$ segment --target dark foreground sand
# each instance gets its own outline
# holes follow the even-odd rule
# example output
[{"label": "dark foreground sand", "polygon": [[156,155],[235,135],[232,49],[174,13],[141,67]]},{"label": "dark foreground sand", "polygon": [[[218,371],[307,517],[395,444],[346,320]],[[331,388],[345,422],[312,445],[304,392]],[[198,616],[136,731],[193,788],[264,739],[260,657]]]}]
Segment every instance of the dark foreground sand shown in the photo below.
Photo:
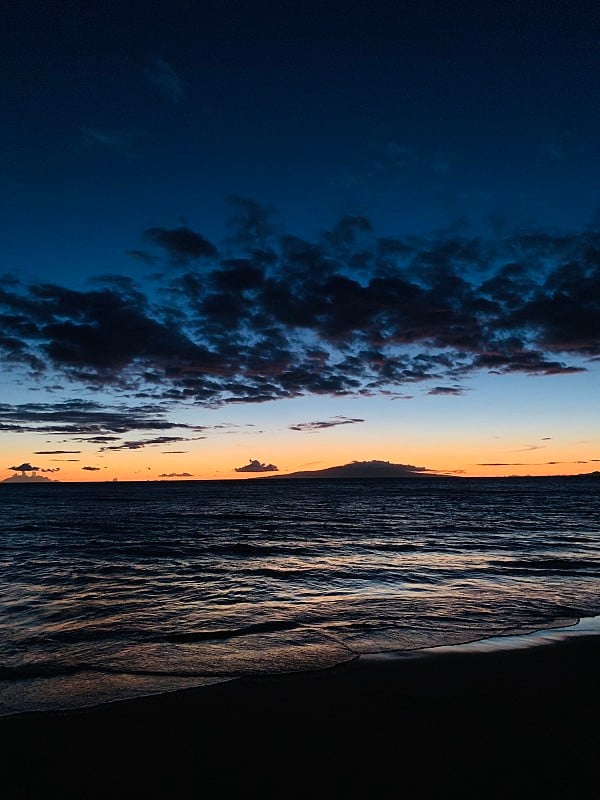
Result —
[{"label": "dark foreground sand", "polygon": [[139,798],[238,797],[494,797],[596,797],[600,789],[600,637],[583,637],[527,649],[489,653],[453,652],[405,660],[363,659],[323,672],[264,679],[246,679],[200,689],[113,704],[79,712],[26,715],[0,719],[1,764],[0,798]]}]

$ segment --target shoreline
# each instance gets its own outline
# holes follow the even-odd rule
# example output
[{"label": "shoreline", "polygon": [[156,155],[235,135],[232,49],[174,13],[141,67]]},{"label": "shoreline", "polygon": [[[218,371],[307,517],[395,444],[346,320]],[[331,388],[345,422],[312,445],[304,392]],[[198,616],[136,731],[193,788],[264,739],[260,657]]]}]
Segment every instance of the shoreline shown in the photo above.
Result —
[{"label": "shoreline", "polygon": [[[203,690],[218,684],[249,679],[266,680],[306,674],[323,674],[359,661],[368,662],[420,660],[437,655],[454,653],[458,655],[470,653],[497,652],[508,650],[533,648],[579,636],[600,636],[600,615],[591,617],[584,617],[548,628],[538,628],[524,633],[504,634],[447,645],[435,645],[407,650],[376,651],[353,655],[341,661],[327,666],[274,673],[223,676],[219,678],[213,677],[190,677],[186,680],[180,679],[180,684],[169,688],[136,690],[130,694],[119,692],[120,696],[101,700],[44,707],[17,709],[0,712],[0,720],[28,715],[63,714],[90,711],[123,702],[140,701],[163,695],[170,695],[191,690]],[[100,671],[89,675],[101,679],[105,674]]]},{"label": "shoreline", "polygon": [[321,671],[238,678],[226,682],[69,711],[20,713],[0,718],[4,766],[0,784],[7,798],[75,797],[158,797],[221,796],[223,789],[255,789],[265,795],[283,797],[302,786],[313,794],[360,790],[367,795],[379,787],[419,790],[420,796],[433,796],[433,788],[459,787],[464,796],[492,797],[500,786],[513,797],[542,786],[568,797],[589,778],[596,781],[600,709],[600,635],[582,630],[562,637],[544,639],[539,632],[527,635],[536,646],[488,649],[462,645],[382,657],[363,656]]}]

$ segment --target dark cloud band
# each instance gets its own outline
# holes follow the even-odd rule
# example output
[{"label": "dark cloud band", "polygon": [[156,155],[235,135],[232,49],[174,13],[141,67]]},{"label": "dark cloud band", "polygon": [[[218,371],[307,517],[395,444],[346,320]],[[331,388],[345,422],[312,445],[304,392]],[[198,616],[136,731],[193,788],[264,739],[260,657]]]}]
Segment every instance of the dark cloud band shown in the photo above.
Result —
[{"label": "dark cloud band", "polygon": [[[21,286],[13,283],[0,290],[0,359],[45,380],[54,372],[86,386],[134,395],[141,402],[188,401],[207,406],[272,400],[312,394],[343,395],[390,394],[409,384],[428,381],[431,395],[461,394],[468,376],[480,371],[540,375],[568,374],[586,370],[586,361],[600,358],[600,230],[592,228],[561,235],[543,231],[519,232],[500,241],[450,235],[419,240],[377,238],[368,219],[349,217],[311,241],[284,233],[256,203],[238,199],[234,205],[234,226],[227,242],[218,248],[191,228],[150,228],[145,234],[151,262],[165,261],[165,268],[142,290],[124,276],[102,276],[99,287],[83,292],[52,284]],[[94,423],[88,413],[88,425],[75,421],[73,430],[100,436],[128,429],[118,415]],[[26,424],[0,415],[1,430],[25,430]],[[39,413],[35,425],[53,425],[49,411]]]}]

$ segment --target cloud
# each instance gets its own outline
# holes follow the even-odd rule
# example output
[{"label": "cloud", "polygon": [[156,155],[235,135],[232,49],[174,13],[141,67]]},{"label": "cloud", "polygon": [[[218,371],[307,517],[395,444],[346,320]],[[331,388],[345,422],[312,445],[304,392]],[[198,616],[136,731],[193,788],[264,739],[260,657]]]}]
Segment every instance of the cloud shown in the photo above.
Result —
[{"label": "cloud", "polygon": [[494,467],[517,466],[532,466],[529,464],[524,464],[519,462],[515,463],[503,462],[485,462],[483,463],[479,463],[475,466]]},{"label": "cloud", "polygon": [[426,393],[429,395],[461,395],[464,393],[464,389],[459,386],[436,386],[431,389]]},{"label": "cloud", "polygon": [[100,448],[101,451],[130,450],[137,450],[149,446],[161,445],[183,441],[189,441],[203,439],[207,437],[194,437],[168,436],[160,436],[152,438],[140,440],[128,440],[117,445],[108,445]]},{"label": "cloud", "polygon": [[48,455],[69,454],[78,454],[82,451],[78,450],[75,451],[71,450],[49,450],[47,451],[35,451],[34,454],[37,455]]},{"label": "cloud", "polygon": [[[164,406],[146,404],[135,406],[119,405],[108,407],[93,401],[74,400],[54,403],[34,403],[14,405],[0,403],[0,430],[26,433],[71,435],[75,440],[103,443],[120,439],[114,433],[125,434],[133,431],[166,430],[176,428],[191,428],[188,424],[171,421],[165,418],[166,410]],[[80,451],[60,451],[76,453]]]},{"label": "cloud", "polygon": [[82,143],[86,146],[100,146],[114,151],[122,155],[132,156],[133,152],[133,147],[137,140],[146,135],[144,131],[111,130],[92,126],[82,126],[80,130],[81,138]]},{"label": "cloud", "polygon": [[200,234],[186,227],[181,227],[173,229],[168,229],[160,227],[154,227],[145,229],[144,238],[161,249],[173,262],[181,264],[188,264],[199,259],[214,258],[218,255],[217,248]]},{"label": "cloud", "polygon": [[545,462],[528,462],[530,463],[516,462],[511,463],[503,462],[494,462],[480,463],[475,466],[495,467],[500,466],[543,466],[563,464],[578,464],[587,463],[587,461],[547,461]]},{"label": "cloud", "polygon": [[160,58],[155,58],[147,72],[147,76],[150,81],[159,87],[163,94],[174,103],[180,102],[184,95],[184,91],[185,85],[172,66]]},{"label": "cloud", "polygon": [[162,473],[158,476],[161,478],[174,478],[193,477],[193,475],[189,473],[185,472],[181,473]]},{"label": "cloud", "polygon": [[119,441],[121,437],[115,436],[110,436],[94,436],[78,437],[74,437],[74,441],[81,441],[90,443],[105,444],[112,441]]},{"label": "cloud", "polygon": [[81,467],[82,470],[91,471],[98,471],[102,468],[99,467],[91,466],[85,466]]},{"label": "cloud", "polygon": [[315,421],[300,423],[288,426],[290,430],[299,431],[314,431],[333,427],[343,425],[361,423],[366,420],[359,418],[351,418],[340,416],[338,416],[331,419],[322,421]]},{"label": "cloud", "polygon": [[272,464],[268,464],[262,463],[257,460],[250,460],[247,465],[235,468],[235,472],[246,473],[258,473],[278,471],[278,467]]},{"label": "cloud", "polygon": [[141,263],[151,266],[155,265],[157,262],[157,258],[144,251],[137,249],[126,250],[126,255],[128,255],[135,260]]},{"label": "cloud", "polygon": [[[288,233],[273,221],[273,214],[250,200],[232,199],[228,238],[219,248],[190,227],[149,227],[144,238],[157,252],[150,257],[161,266],[142,289],[123,276],[101,276],[99,286],[83,291],[52,284],[6,282],[0,289],[0,359],[8,368],[47,383],[65,379],[89,390],[110,391],[137,403],[157,406],[187,403],[208,407],[317,395],[344,396],[405,395],[408,387],[423,383],[431,395],[460,394],[477,373],[565,376],[587,370],[589,359],[600,359],[600,229],[589,227],[566,233],[530,229],[507,234],[501,239],[442,233],[426,237],[378,237],[366,217],[348,216],[314,238],[302,238]],[[23,432],[32,429],[95,436],[118,434],[133,430],[142,412],[111,411],[72,409],[58,403],[54,416],[49,403],[33,422],[34,409],[19,414],[0,403],[0,430]],[[177,427],[167,420],[161,407],[162,428]]]},{"label": "cloud", "polygon": [[517,449],[506,451],[509,452],[524,452],[531,451],[539,449],[542,449],[546,447],[546,445],[527,445],[523,447],[518,449]]},{"label": "cloud", "polygon": [[29,462],[25,462],[20,465],[7,468],[14,471],[28,472],[31,471],[39,471],[40,467],[36,466],[32,466]]}]

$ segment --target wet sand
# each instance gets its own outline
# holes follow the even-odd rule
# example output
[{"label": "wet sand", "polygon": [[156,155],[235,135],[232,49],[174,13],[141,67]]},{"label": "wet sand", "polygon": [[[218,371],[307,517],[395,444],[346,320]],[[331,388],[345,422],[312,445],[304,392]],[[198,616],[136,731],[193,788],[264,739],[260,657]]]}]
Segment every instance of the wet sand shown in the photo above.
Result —
[{"label": "wet sand", "polygon": [[156,798],[225,797],[228,792],[261,797],[424,797],[465,796],[482,798],[538,796],[572,798],[595,795],[600,769],[600,636],[583,636],[521,649],[494,651],[449,650],[404,658],[363,657],[342,666],[320,672],[275,677],[247,679],[72,712],[32,714],[0,718],[2,770],[0,793],[5,798]]}]

